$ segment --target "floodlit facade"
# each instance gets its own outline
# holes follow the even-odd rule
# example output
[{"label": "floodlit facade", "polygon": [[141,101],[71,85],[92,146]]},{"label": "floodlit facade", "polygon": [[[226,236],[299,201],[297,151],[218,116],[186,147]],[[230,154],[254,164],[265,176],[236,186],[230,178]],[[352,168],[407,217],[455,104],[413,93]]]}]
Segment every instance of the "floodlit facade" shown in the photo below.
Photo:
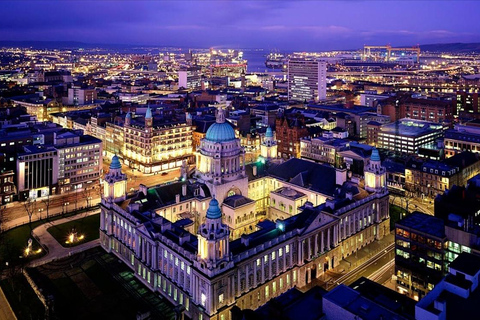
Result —
[{"label": "floodlit facade", "polygon": [[[132,194],[120,194],[127,179],[121,172],[118,160],[113,161],[105,180],[100,222],[100,242],[105,250],[113,253],[133,270],[136,276],[151,290],[159,293],[192,319],[230,319],[230,308],[234,306],[255,309],[294,286],[303,287],[328,270],[338,265],[340,260],[367,244],[386,235],[389,229],[388,192],[380,177],[367,183],[368,191],[350,182],[335,168],[299,159],[292,159],[284,163],[274,159],[267,164],[258,163],[247,167],[242,163],[243,151],[230,125],[225,123],[223,110],[219,110],[216,123],[212,125],[201,143],[197,156],[197,171],[192,180],[187,178],[184,170],[178,183],[150,188],[142,186],[139,191]],[[383,175],[374,164],[369,169],[373,175]],[[335,195],[338,181],[342,186],[341,195]]]}]

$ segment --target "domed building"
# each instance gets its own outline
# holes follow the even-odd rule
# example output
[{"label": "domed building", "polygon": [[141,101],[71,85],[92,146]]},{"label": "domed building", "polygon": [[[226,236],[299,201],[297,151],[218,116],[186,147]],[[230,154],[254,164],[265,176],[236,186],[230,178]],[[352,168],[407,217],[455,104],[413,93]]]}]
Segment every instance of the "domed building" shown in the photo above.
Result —
[{"label": "domed building", "polygon": [[245,173],[245,152],[238,139],[232,126],[225,120],[225,111],[219,107],[216,118],[216,122],[207,130],[205,138],[201,140],[199,148],[196,154],[196,175],[199,180],[207,185],[212,193],[221,204],[227,196],[238,195],[247,196],[248,184],[248,179]]}]

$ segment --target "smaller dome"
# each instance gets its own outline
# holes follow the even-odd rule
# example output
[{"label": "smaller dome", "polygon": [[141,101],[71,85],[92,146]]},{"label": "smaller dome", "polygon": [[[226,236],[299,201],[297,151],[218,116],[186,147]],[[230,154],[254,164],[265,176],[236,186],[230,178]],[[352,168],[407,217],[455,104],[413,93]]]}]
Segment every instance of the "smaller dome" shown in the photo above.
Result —
[{"label": "smaller dome", "polygon": [[114,155],[112,158],[112,161],[109,168],[112,169],[121,169],[122,166],[118,157],[116,156],[118,155]]},{"label": "smaller dome", "polygon": [[265,137],[272,138],[273,136],[273,132],[270,126],[269,126],[266,131]]},{"label": "smaller dome", "polygon": [[370,160],[373,161],[381,161],[381,159],[378,151],[375,147],[372,151],[372,152]]},{"label": "smaller dome", "polygon": [[146,112],[145,119],[151,119],[152,117],[152,112],[149,106],[148,105]]},{"label": "smaller dome", "polygon": [[286,189],[285,187],[285,189],[281,191],[281,194],[288,197],[295,197],[297,193],[296,191],[287,187]]},{"label": "smaller dome", "polygon": [[209,204],[209,208],[207,209],[206,218],[211,219],[219,219],[222,217],[222,213],[220,209],[218,201],[213,197]]}]

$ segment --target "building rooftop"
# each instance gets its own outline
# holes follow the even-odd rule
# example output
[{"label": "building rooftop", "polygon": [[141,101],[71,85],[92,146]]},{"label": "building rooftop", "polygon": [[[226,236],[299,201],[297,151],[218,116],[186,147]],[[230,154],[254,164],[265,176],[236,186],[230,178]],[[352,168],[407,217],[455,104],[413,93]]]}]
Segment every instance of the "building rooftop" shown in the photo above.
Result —
[{"label": "building rooftop", "polygon": [[445,238],[445,229],[444,220],[436,217],[419,212],[413,212],[401,220],[396,223],[396,227],[404,227],[408,228],[439,238]]},{"label": "building rooftop", "polygon": [[473,276],[479,272],[480,270],[480,256],[470,254],[463,252],[450,264],[450,268],[459,271],[468,275]]},{"label": "building rooftop", "polygon": [[439,124],[431,122],[409,119],[402,119],[392,123],[383,124],[380,128],[380,132],[388,134],[396,135],[397,131],[397,124],[398,126],[398,131],[399,135],[404,136],[417,137],[426,135],[430,133],[441,131],[443,130],[443,126]]},{"label": "building rooftop", "polygon": [[[367,320],[390,319],[392,320],[397,319],[409,319],[391,310],[376,301],[373,301],[363,296],[363,294],[351,288],[341,284],[326,294],[324,295],[324,299],[357,316],[361,319]],[[328,313],[328,309],[324,309],[324,313]]]}]

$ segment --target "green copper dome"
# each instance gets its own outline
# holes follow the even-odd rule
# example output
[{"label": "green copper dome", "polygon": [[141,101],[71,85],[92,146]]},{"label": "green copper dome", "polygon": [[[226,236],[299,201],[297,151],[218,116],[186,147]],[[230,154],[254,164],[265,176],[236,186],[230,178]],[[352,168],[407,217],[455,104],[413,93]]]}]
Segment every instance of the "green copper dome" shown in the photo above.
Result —
[{"label": "green copper dome", "polygon": [[234,130],[231,125],[225,122],[223,123],[215,123],[210,126],[206,133],[206,139],[213,142],[221,142],[230,141],[236,139]]},{"label": "green copper dome", "polygon": [[206,218],[211,219],[218,219],[222,217],[222,213],[219,207],[219,205],[218,201],[214,198],[210,201],[209,208],[207,209]]},{"label": "green copper dome", "polygon": [[115,154],[112,158],[112,161],[109,168],[112,169],[121,169],[122,166],[119,159]]},{"label": "green copper dome", "polygon": [[381,159],[378,151],[375,147],[372,151],[372,152],[370,160],[373,161],[381,161]]},{"label": "green copper dome", "polygon": [[233,128],[230,124],[225,121],[225,116],[223,108],[219,108],[216,119],[216,123],[212,124],[209,128],[206,133],[206,139],[213,142],[222,142],[231,141],[236,139],[235,133]]},{"label": "green copper dome", "polygon": [[265,137],[269,137],[269,138],[273,137],[273,132],[270,126],[269,126],[266,131]]}]

